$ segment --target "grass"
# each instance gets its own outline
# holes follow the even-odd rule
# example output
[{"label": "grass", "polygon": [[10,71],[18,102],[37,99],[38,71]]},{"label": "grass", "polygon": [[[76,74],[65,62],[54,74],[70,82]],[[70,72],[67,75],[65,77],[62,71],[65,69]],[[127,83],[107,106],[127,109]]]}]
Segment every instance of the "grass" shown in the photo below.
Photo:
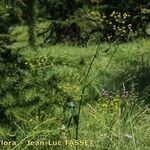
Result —
[{"label": "grass", "polygon": [[[24,27],[20,27],[18,31],[12,31],[12,36],[17,37],[17,42],[8,47],[12,47],[14,53],[17,52],[29,66],[29,68],[25,70],[21,70],[25,75],[22,82],[24,84],[32,83],[33,89],[31,86],[26,93],[21,95],[18,103],[22,104],[23,98],[27,102],[33,101],[32,100],[33,95],[37,95],[41,98],[38,104],[41,108],[38,113],[37,105],[32,104],[26,107],[11,107],[5,112],[8,117],[10,117],[11,126],[5,126],[1,121],[0,130],[0,140],[12,141],[16,141],[18,145],[12,146],[4,146],[2,143],[0,146],[2,150],[18,150],[33,149],[37,150],[56,149],[72,150],[76,148],[74,144],[69,142],[68,146],[64,144],[60,146],[50,146],[46,145],[42,146],[31,146],[27,145],[27,140],[40,141],[45,141],[49,140],[53,141],[66,139],[71,140],[75,139],[75,123],[71,121],[69,128],[66,127],[62,129],[63,125],[67,126],[70,118],[76,111],[70,106],[68,106],[69,102],[73,102],[77,105],[81,95],[81,91],[84,85],[82,81],[85,76],[88,67],[98,45],[89,45],[85,47],[71,46],[64,44],[56,45],[52,46],[48,45],[42,48],[40,47],[36,48],[37,53],[28,48],[23,48],[26,42],[25,40],[25,35],[18,34],[18,32],[23,32]],[[87,82],[93,80],[90,86],[86,89],[83,104],[81,111],[81,117],[79,127],[79,140],[92,140],[92,145],[79,145],[77,149],[98,150],[148,150],[150,147],[149,138],[150,140],[150,110],[149,106],[144,104],[142,93],[137,93],[139,84],[136,79],[144,77],[143,74],[149,75],[143,68],[149,69],[150,59],[149,49],[150,43],[148,39],[140,39],[124,44],[120,44],[112,60],[106,70],[105,69],[114,52],[116,45],[108,45],[108,43],[101,43],[99,51],[88,77]],[[52,78],[55,82],[50,84],[61,91],[57,93],[55,90],[51,91],[49,86],[42,84],[47,82]],[[7,106],[13,104],[12,95],[7,94]],[[125,95],[122,91],[123,89],[123,84],[130,95]],[[48,107],[43,107],[41,104],[45,102]],[[102,52],[110,47],[110,50],[106,53]],[[142,88],[149,88],[146,83]],[[66,110],[64,113],[64,106],[67,102]],[[9,79],[7,79],[5,83],[6,84],[10,83]],[[33,84],[38,83],[39,89]],[[102,70],[105,70],[103,74],[99,75]],[[22,85],[19,84],[20,91]],[[149,80],[145,79],[148,84]],[[34,110],[34,114],[30,113]],[[34,78],[37,80],[33,82]]]}]

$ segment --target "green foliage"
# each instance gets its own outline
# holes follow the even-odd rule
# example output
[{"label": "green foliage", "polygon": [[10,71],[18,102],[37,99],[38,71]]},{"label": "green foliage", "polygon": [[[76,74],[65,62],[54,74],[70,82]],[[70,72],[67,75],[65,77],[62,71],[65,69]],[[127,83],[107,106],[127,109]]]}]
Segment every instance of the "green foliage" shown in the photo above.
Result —
[{"label": "green foliage", "polygon": [[8,19],[10,14],[9,13],[9,7],[5,7],[7,6],[2,2],[0,2],[0,33],[3,33],[7,31],[7,25],[6,24],[8,23]]},{"label": "green foliage", "polygon": [[[103,41],[112,41],[117,36],[122,41],[127,41],[127,40],[137,36],[148,36],[147,27],[149,24],[150,13],[149,12],[149,5],[148,1],[136,1],[132,0],[126,1],[108,1],[102,0],[104,1],[91,0],[87,1],[81,0],[80,1],[76,0],[72,1],[62,0],[51,0],[39,1],[35,2],[34,6],[32,6],[32,3],[28,5],[27,1],[17,0],[14,1],[8,0],[8,3],[2,1],[1,10],[2,15],[5,23],[13,24],[18,22],[19,23],[23,23],[28,18],[29,31],[32,36],[29,40],[30,42],[35,43],[34,37],[35,33],[32,30],[36,27],[29,20],[32,20],[34,23],[34,14],[36,14],[38,20],[48,20],[52,22],[52,26],[47,26],[47,32],[45,31],[48,35],[44,36],[44,41],[48,41],[53,44],[66,41],[69,42],[81,44],[85,44],[93,42],[97,42],[97,38]],[[74,28],[70,28],[71,24],[75,24],[79,31],[74,31]],[[132,25],[132,27],[128,28],[128,25]],[[74,36],[69,37],[72,33]],[[6,26],[3,22],[3,29],[5,25]],[[61,35],[59,40],[58,35]],[[30,9],[27,9],[29,5]],[[54,24],[58,24],[55,27]]]},{"label": "green foliage", "polygon": [[[150,44],[148,39],[140,39],[130,43],[117,45],[114,43],[103,43],[98,46],[89,44],[104,41],[114,41],[114,37],[120,40],[124,40],[129,38],[131,32],[138,34],[139,30],[145,31],[148,22],[147,18],[142,20],[145,25],[135,23],[147,15],[135,14],[139,11],[134,1],[130,1],[122,11],[122,3],[118,2],[113,5],[107,1],[85,1],[81,0],[71,1],[58,1],[54,0],[38,1],[39,6],[35,5],[35,1],[17,1],[9,1],[8,6],[2,1],[0,6],[1,14],[0,19],[2,28],[0,36],[0,115],[1,120],[0,125],[0,135],[3,140],[15,140],[18,144],[14,146],[8,146],[7,149],[18,150],[23,149],[37,149],[37,147],[27,145],[27,140],[41,141],[56,140],[60,141],[77,139],[77,131],[80,139],[86,139],[93,140],[94,144],[87,147],[78,146],[77,149],[124,149],[141,149],[145,150],[149,148],[149,121],[150,123],[149,115],[150,111],[148,107],[149,93],[150,89],[149,84],[149,50]],[[13,19],[16,21],[15,12],[21,12],[21,18],[28,19],[27,25],[12,26],[4,30],[5,24],[14,25]],[[39,150],[52,149],[73,149],[76,145],[68,144],[70,145],[50,146],[49,145],[37,146]],[[70,42],[80,44],[87,43],[88,47],[76,47],[65,45],[44,45],[48,39],[51,43]],[[148,3],[138,2],[143,8]],[[97,53],[93,56],[93,51],[97,48]],[[35,24],[35,14],[37,14],[37,21]],[[142,12],[148,11],[147,7]],[[2,150],[7,148],[2,145]],[[18,5],[20,8],[15,11]],[[49,15],[49,20],[45,19]],[[145,133],[145,137],[143,139],[143,133]],[[138,10],[132,10],[133,7]],[[82,108],[80,114],[78,111]],[[37,38],[34,34],[37,33]]]},{"label": "green foliage", "polygon": [[[61,12],[57,11],[58,12],[54,14],[61,13],[58,18],[56,14],[55,16],[57,18],[52,18],[53,14],[52,12],[49,12],[49,19],[54,20],[56,20],[53,22],[57,23],[57,27],[53,25],[49,27],[50,32],[48,38],[51,43],[51,39],[53,39],[53,43],[62,42],[66,41],[70,42],[70,41],[74,43],[74,41],[72,41],[72,37],[68,39],[68,36],[74,33],[79,35],[78,44],[85,44],[93,42],[98,42],[98,40],[105,41],[114,41],[115,38],[119,39],[119,41],[127,41],[139,35],[143,36],[147,36],[148,35],[146,31],[146,29],[149,23],[149,13],[148,2],[142,3],[143,2],[137,4],[136,2],[130,1],[128,2],[112,3],[104,1],[100,2],[97,1],[86,3],[83,1],[78,4],[74,5],[76,9],[75,9],[67,15],[69,13],[65,12],[66,16],[64,15],[63,14],[63,9]],[[68,32],[68,29],[72,23],[77,25],[76,26],[80,32],[74,31],[74,27],[73,29],[71,28]],[[57,35],[58,34],[59,34],[61,40],[58,40]],[[69,6],[64,4],[63,7],[66,7]],[[59,6],[55,4],[56,8],[58,7],[59,9]],[[63,19],[62,14],[64,17]],[[62,32],[65,31],[65,33]]]},{"label": "green foliage", "polygon": [[[6,37],[10,40],[10,44],[3,47],[1,52],[0,73],[1,86],[0,97],[1,99],[0,104],[1,124],[0,133],[3,139],[16,140],[18,144],[15,149],[25,148],[28,149],[32,148],[36,150],[35,146],[28,147],[25,142],[28,140],[55,140],[74,139],[74,131],[78,122],[77,109],[78,103],[80,99],[82,89],[84,86],[83,78],[85,77],[90,62],[93,57],[93,51],[97,46],[82,47],[73,47],[65,45],[48,46],[43,48],[37,47],[36,52],[29,48],[27,42],[27,28],[24,26],[10,28],[10,36]],[[148,125],[149,119],[147,118],[148,108],[146,108],[147,112],[143,114],[144,107],[140,104],[135,106],[135,102],[143,100],[138,96],[136,86],[130,89],[126,83],[125,86],[130,93],[128,98],[122,92],[122,84],[129,78],[126,76],[116,80],[114,79],[119,76],[117,75],[126,72],[126,67],[129,66],[133,67],[133,72],[135,67],[132,63],[139,57],[135,58],[138,48],[139,56],[149,53],[149,41],[143,39],[130,43],[121,45],[119,50],[110,65],[102,76],[98,76],[90,86],[85,91],[82,105],[80,130],[79,134],[80,138],[89,139],[88,133],[91,133],[91,138],[99,143],[91,147],[98,149],[100,145],[103,148],[111,147],[112,150],[119,146],[115,143],[121,142],[120,146],[126,149],[126,135],[127,133],[133,138],[134,135],[139,142],[144,142],[148,148],[149,144],[147,141],[139,138],[144,134],[136,132],[142,125],[142,131],[148,130]],[[90,81],[105,68],[116,46],[111,46],[111,51],[98,55],[93,65],[86,82]],[[49,23],[47,22],[39,24],[38,32],[42,32]],[[106,89],[113,91],[115,88],[114,94],[108,95],[101,94],[102,89]],[[107,44],[102,44],[99,53],[110,46]],[[145,125],[136,121],[140,117],[144,118]],[[128,124],[131,118],[132,122],[130,123],[135,127],[133,132],[131,134],[132,128]],[[103,140],[99,138],[100,132],[104,134]],[[50,147],[44,146],[38,148],[42,150]],[[61,146],[56,146],[51,149],[61,149]],[[134,143],[138,147],[145,149],[145,147]],[[137,63],[142,66],[140,59]],[[132,140],[128,147],[132,147]],[[66,149],[70,149],[69,145],[64,148]],[[122,100],[127,102],[127,104],[122,103]],[[141,114],[135,117],[135,113]],[[91,131],[87,131],[87,128],[91,128]],[[149,134],[146,134],[146,138],[149,138]],[[139,75],[135,77],[139,80]],[[121,122],[119,127],[117,122]],[[127,66],[123,64],[127,62]],[[109,134],[112,138],[109,139]],[[121,136],[121,141],[118,137]],[[129,87],[131,86],[129,81]],[[114,144],[112,146],[112,140]],[[65,129],[63,128],[65,124]]]}]

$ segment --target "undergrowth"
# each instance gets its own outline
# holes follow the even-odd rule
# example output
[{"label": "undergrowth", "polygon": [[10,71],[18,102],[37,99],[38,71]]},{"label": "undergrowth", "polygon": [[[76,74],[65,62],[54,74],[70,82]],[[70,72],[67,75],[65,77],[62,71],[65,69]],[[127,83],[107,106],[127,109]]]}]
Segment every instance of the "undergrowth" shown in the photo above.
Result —
[{"label": "undergrowth", "polygon": [[[149,142],[150,136],[150,126],[149,128],[150,119],[149,115],[150,111],[148,103],[149,95],[149,80],[148,75],[150,59],[149,50],[150,44],[147,39],[140,39],[124,44],[120,44],[116,51],[116,44],[101,43],[96,56],[91,67],[85,82],[83,82],[87,74],[87,70],[93,57],[97,45],[89,45],[86,47],[75,47],[63,44],[53,46],[37,47],[35,52],[29,48],[25,38],[27,34],[23,34],[25,27],[21,27],[16,31],[14,30],[10,31],[11,36],[10,40],[12,44],[7,45],[5,51],[1,52],[0,75],[0,85],[1,89],[0,94],[0,113],[1,121],[0,125],[1,147],[4,150],[37,149],[41,150],[50,149],[75,149],[77,145],[73,142],[68,142],[67,146],[65,144],[53,146],[48,145],[38,146],[38,144],[33,146],[27,144],[28,140],[39,141],[54,141],[75,140],[76,136],[75,134],[76,126],[79,125],[79,131],[78,134],[79,140],[88,140],[93,141],[87,145],[79,145],[77,149],[110,150],[115,149],[148,150],[150,146]],[[81,98],[82,90],[87,82],[90,83],[85,89],[82,99],[80,117],[80,122],[78,125],[78,118],[76,118],[78,108],[78,104]],[[15,145],[2,146],[3,141],[16,141]],[[111,60],[112,54],[114,58]],[[139,88],[141,84],[142,88]],[[145,98],[143,95],[147,95]]]}]

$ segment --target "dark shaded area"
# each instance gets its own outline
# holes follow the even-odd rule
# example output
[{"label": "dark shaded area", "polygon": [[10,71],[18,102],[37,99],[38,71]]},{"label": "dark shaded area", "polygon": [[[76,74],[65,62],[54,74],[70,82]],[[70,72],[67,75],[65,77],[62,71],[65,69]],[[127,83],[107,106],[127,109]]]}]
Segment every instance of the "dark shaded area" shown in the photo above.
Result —
[{"label": "dark shaded area", "polygon": [[[147,104],[150,104],[150,66],[149,64],[139,65],[139,69],[137,71],[136,68],[132,69],[129,70],[129,69],[124,72],[123,72],[119,75],[113,79],[113,80],[117,86],[116,88],[125,90],[130,94],[132,92],[138,93],[139,97],[143,97],[142,98],[141,102],[142,101]],[[123,89],[123,85],[124,83],[124,88],[126,89]]]},{"label": "dark shaded area", "polygon": [[[109,1],[104,0],[98,1],[100,0],[81,0],[77,1],[75,0],[71,1],[65,0],[40,0],[36,2],[32,0],[32,1],[25,0],[19,1],[13,1],[9,0],[0,2],[1,5],[0,10],[3,9],[0,13],[0,33],[7,33],[9,26],[16,24],[22,24],[26,23],[29,27],[29,32],[30,36],[29,39],[29,43],[36,43],[34,38],[35,34],[33,29],[35,25],[34,20],[48,20],[53,22],[52,26],[48,27],[47,31],[48,32],[44,31],[49,35],[42,39],[45,41],[49,41],[49,43],[54,44],[66,41],[68,42],[81,44],[86,43],[96,34],[100,36],[96,37],[104,41],[111,41],[117,35],[119,39],[125,42],[129,40],[128,36],[130,31],[126,29],[126,34],[121,34],[117,32],[113,29],[113,25],[119,26],[121,29],[124,25],[127,29],[128,24],[132,24],[132,31],[136,36],[140,36],[149,37],[148,32],[147,34],[146,29],[150,21],[150,15],[149,11],[150,3],[148,0],[137,1],[133,0],[107,0]],[[110,17],[113,11],[123,14],[125,13],[129,13],[130,17],[126,19],[125,23],[116,20],[117,18]],[[95,14],[99,13],[103,16],[96,16],[89,19],[89,14]],[[104,16],[106,16],[102,25],[98,20]],[[119,16],[117,13],[115,17]],[[111,21],[112,25],[109,24]]]},{"label": "dark shaded area", "polygon": [[80,43],[82,40],[82,38],[80,34],[80,28],[77,23],[72,23],[69,25],[64,25],[59,22],[53,22],[48,30],[44,32],[39,34],[38,36],[40,36],[46,34],[48,31],[48,36],[46,36],[45,40],[44,38],[44,43],[50,42],[54,44],[63,42],[65,38],[66,41],[70,41],[74,43],[80,44]]}]

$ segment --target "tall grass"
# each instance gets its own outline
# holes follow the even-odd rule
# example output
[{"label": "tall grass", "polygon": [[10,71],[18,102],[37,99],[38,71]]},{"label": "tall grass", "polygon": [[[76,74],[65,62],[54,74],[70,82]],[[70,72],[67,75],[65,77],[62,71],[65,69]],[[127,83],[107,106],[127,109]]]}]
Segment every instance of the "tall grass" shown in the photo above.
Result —
[{"label": "tall grass", "polygon": [[[22,86],[30,84],[29,88],[16,98],[19,100],[14,102],[20,105],[10,107],[13,103],[14,97],[8,92],[4,98],[0,103],[2,105],[7,104],[6,110],[1,110],[2,114],[6,115],[7,120],[2,121],[0,125],[0,140],[12,141],[16,141],[18,145],[12,146],[6,146],[0,145],[2,150],[17,150],[34,149],[32,150],[58,149],[71,150],[76,148],[76,145],[72,143],[54,146],[45,145],[41,146],[31,146],[27,145],[27,140],[40,141],[45,141],[49,140],[53,141],[74,140],[76,127],[75,120],[71,120],[71,117],[77,112],[76,108],[81,96],[84,84],[82,82],[86,75],[87,70],[93,57],[97,45],[89,45],[85,47],[70,46],[63,44],[52,46],[48,45],[44,47],[37,47],[36,54],[29,48],[24,47],[24,43],[27,44],[25,39],[26,35],[22,35],[13,30],[11,33],[12,37],[12,40],[17,41],[8,47],[12,49],[12,53],[17,53],[19,57],[19,61],[16,63],[21,63],[24,69],[21,68],[21,74],[24,78],[19,83],[18,89],[22,91]],[[148,39],[139,39],[125,44],[120,44],[110,63],[109,62],[115,50],[116,46],[115,44],[110,46],[108,43],[102,43],[90,70],[89,74],[87,78],[87,83],[92,81],[90,85],[86,88],[82,103],[79,128],[79,140],[91,140],[92,144],[86,146],[84,145],[79,145],[77,149],[100,150],[148,150],[150,146],[149,142],[150,136],[150,116],[149,118],[150,111],[149,106],[144,104],[143,90],[148,98],[149,78],[145,77],[148,73],[150,57],[149,50],[150,44]],[[17,76],[12,78],[8,78],[0,80],[5,81],[3,86],[15,82]],[[145,81],[142,90],[138,89],[140,81]],[[23,103],[27,103],[27,107],[19,107]],[[25,27],[20,27],[18,32],[22,32]],[[111,48],[108,52],[102,53],[105,49]],[[103,74],[99,74],[104,70]],[[141,71],[142,75],[138,75]]]}]

